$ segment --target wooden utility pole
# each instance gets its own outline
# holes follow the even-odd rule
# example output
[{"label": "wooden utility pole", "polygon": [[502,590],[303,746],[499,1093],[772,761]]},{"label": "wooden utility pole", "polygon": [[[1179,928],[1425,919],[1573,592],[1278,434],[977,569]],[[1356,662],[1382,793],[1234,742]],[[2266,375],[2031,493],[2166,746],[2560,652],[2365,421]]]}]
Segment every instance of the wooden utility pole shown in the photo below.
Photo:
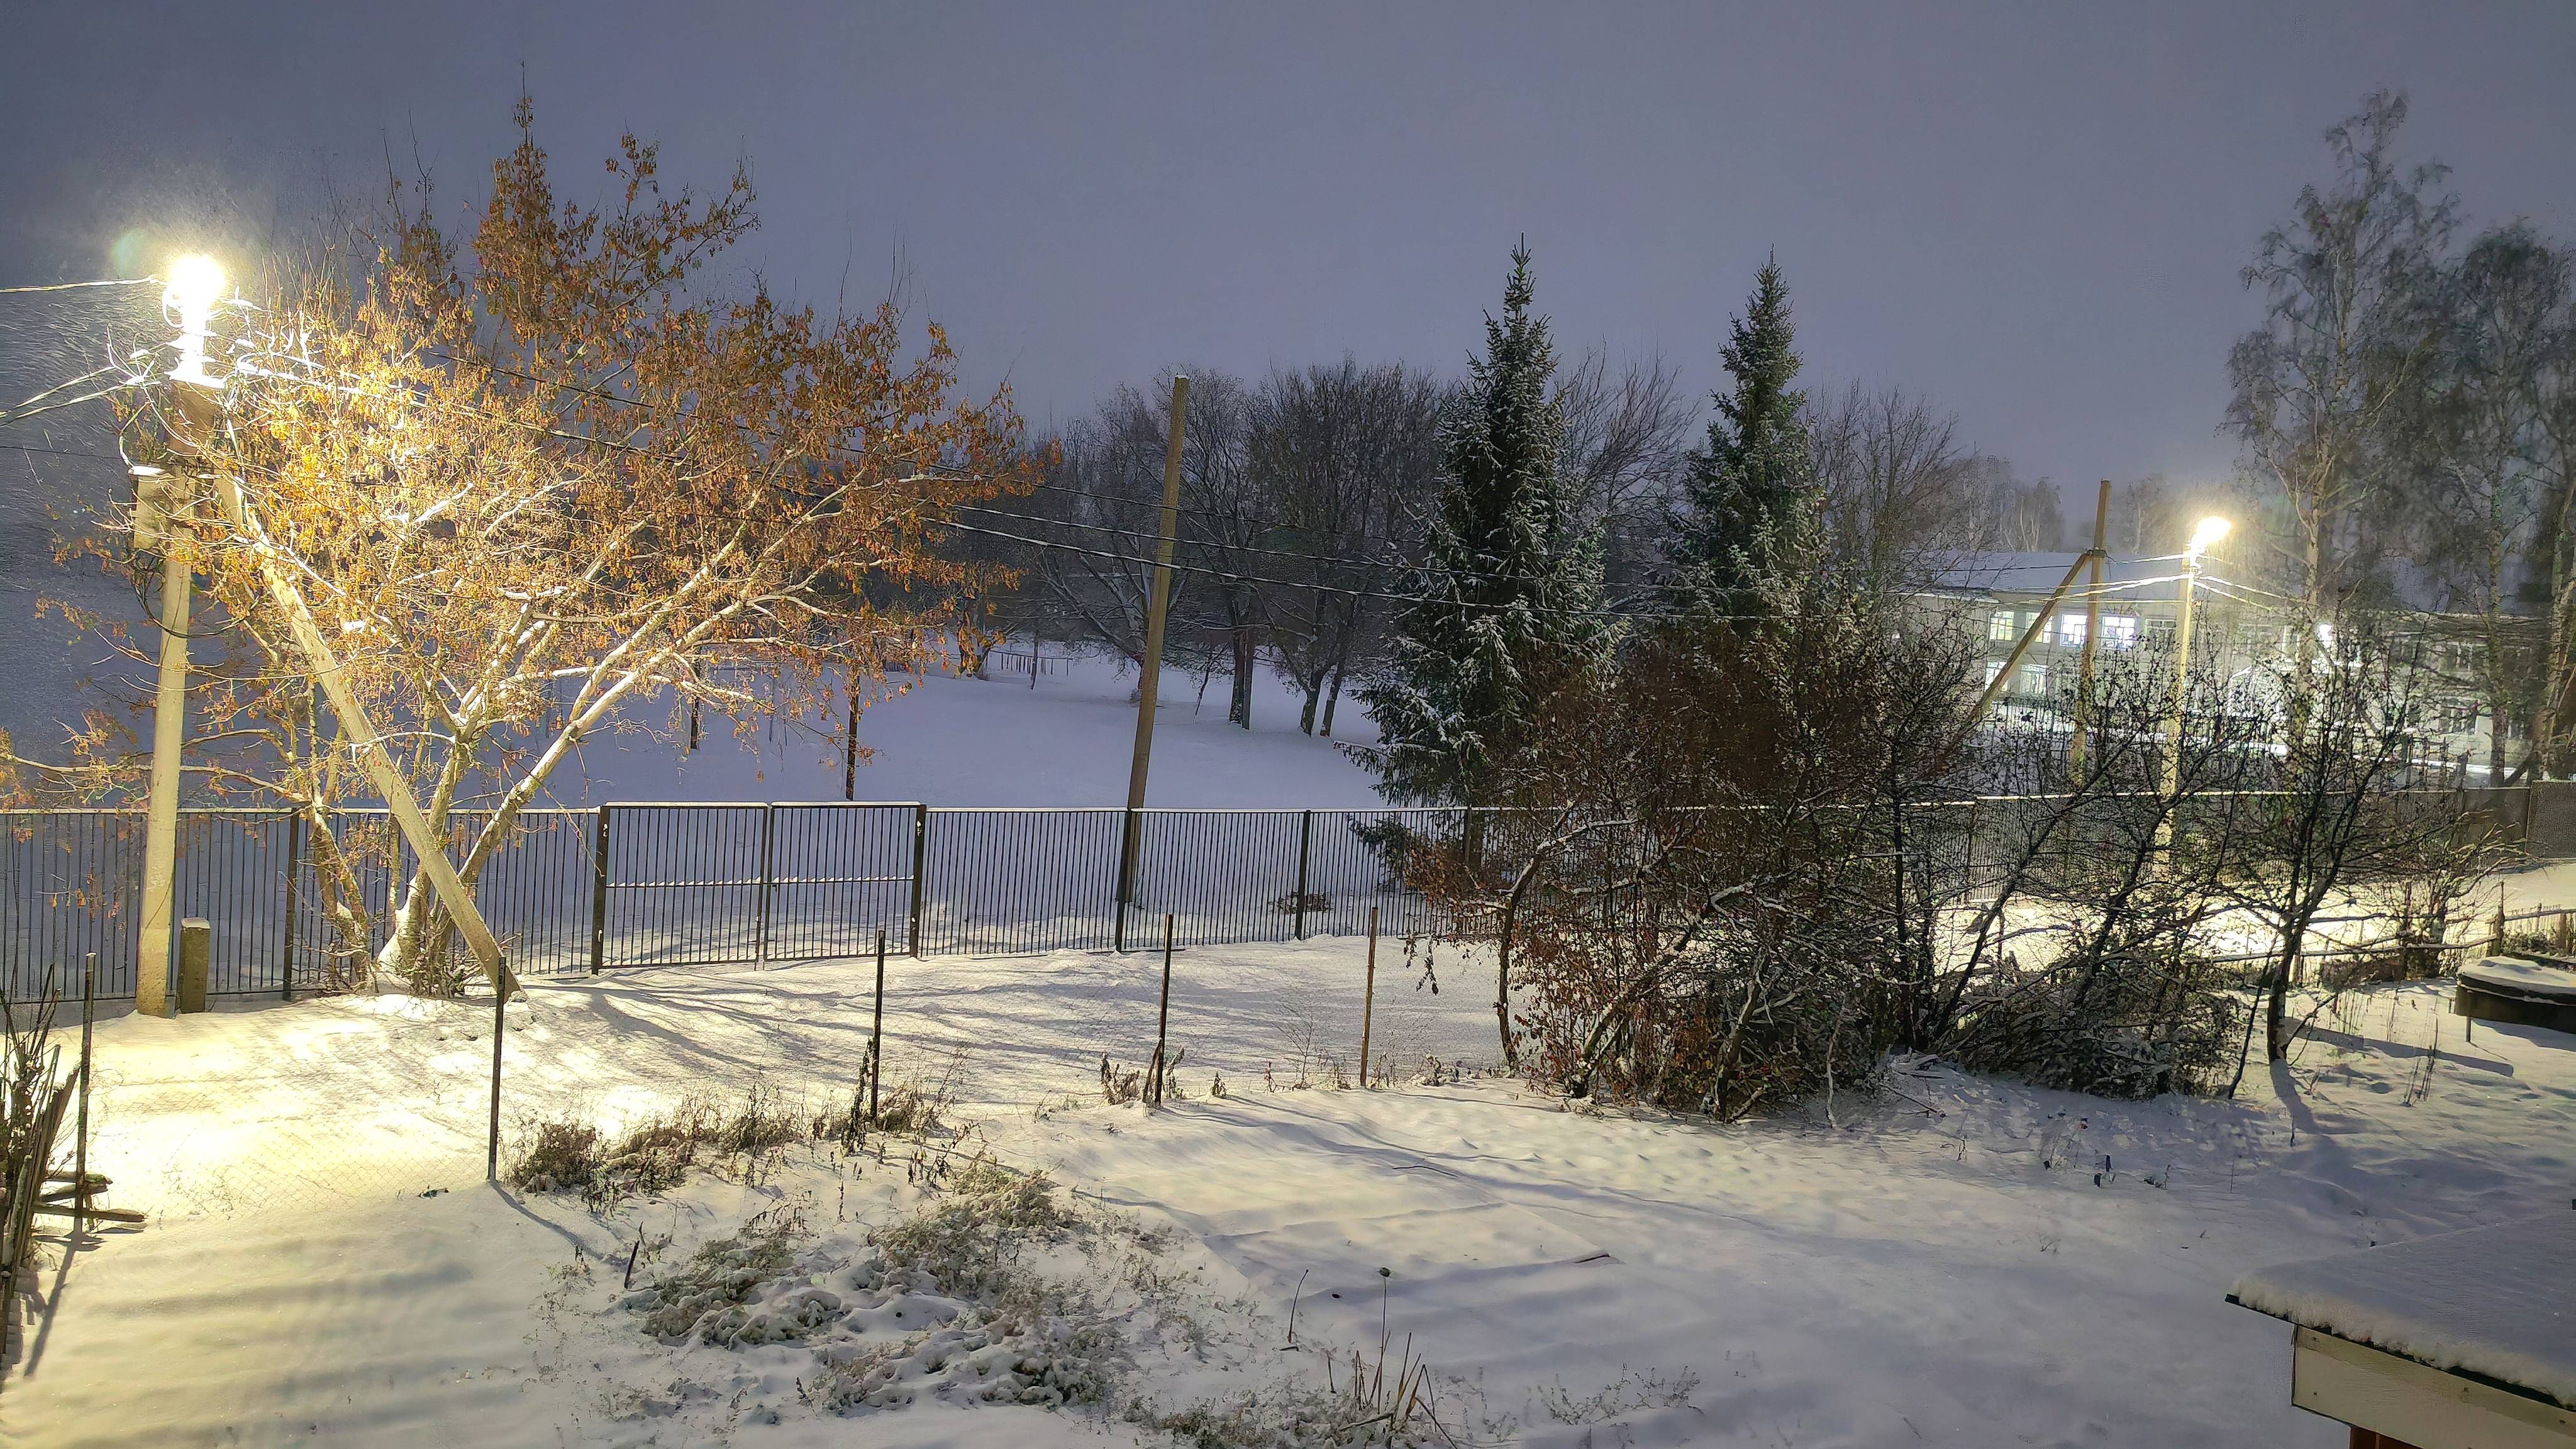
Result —
[{"label": "wooden utility pole", "polygon": [[1173,378],[1160,526],[1147,603],[1145,652],[1139,682],[1138,718],[1123,827],[1117,889],[1117,947],[1123,950],[1126,915],[1133,900],[1140,842],[1141,812],[1145,801],[1161,659],[1165,637],[1181,475],[1188,378],[1178,374]]},{"label": "wooden utility pole", "polygon": [[2069,777],[2080,779],[2086,761],[2095,657],[2100,629],[2100,600],[2104,584],[2104,564],[2107,554],[2107,519],[2111,490],[2110,479],[2099,481],[2092,547],[2093,562],[2086,604],[2086,625],[2080,653],[2078,689],[2074,706],[2073,731],[2069,754]]}]

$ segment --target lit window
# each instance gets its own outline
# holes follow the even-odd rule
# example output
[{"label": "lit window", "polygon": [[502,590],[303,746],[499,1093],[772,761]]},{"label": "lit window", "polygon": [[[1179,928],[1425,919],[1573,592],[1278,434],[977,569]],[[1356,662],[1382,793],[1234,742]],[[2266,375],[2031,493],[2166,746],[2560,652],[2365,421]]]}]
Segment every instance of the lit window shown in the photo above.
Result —
[{"label": "lit window", "polygon": [[1987,660],[1985,667],[1984,683],[1991,686],[2003,669],[2003,661],[1997,660]]},{"label": "lit window", "polygon": [[2013,610],[1997,610],[1991,614],[1989,626],[1989,641],[2011,641],[2018,636],[2017,615]]},{"label": "lit window", "polygon": [[2032,696],[2044,695],[2047,691],[2047,671],[2043,665],[2023,665],[2018,674],[2019,690],[2022,694]]},{"label": "lit window", "polygon": [[2086,641],[2086,617],[2080,613],[2060,613],[2055,620],[2057,641],[2061,644],[2070,647],[2079,647]]},{"label": "lit window", "polygon": [[2139,618],[2134,614],[2119,613],[2106,615],[2101,619],[2102,641],[2110,647],[2117,649],[2125,649],[2135,645],[2139,637]]}]

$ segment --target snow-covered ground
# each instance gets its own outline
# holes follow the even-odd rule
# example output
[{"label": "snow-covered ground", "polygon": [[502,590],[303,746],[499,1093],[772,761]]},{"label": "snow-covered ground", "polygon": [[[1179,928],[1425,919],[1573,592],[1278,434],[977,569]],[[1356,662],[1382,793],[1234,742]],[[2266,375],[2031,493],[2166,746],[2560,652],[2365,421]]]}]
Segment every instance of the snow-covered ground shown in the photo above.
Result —
[{"label": "snow-covered ground", "polygon": [[[2340,1430],[2288,1408],[2286,1329],[2222,1300],[2246,1268],[2566,1208],[2576,1171],[2576,1038],[2487,1026],[2464,1042],[2436,984],[2358,992],[2324,1020],[2293,1071],[2252,1073],[2243,1100],[2114,1104],[1901,1063],[1886,1092],[1756,1124],[1580,1114],[1493,1078],[1365,1092],[1309,1088],[1357,1029],[1359,943],[1190,951],[1176,963],[1172,1026],[1187,1097],[1153,1113],[1098,1104],[1097,1058],[1149,1052],[1159,960],[1075,955],[889,963],[889,1077],[950,1075],[988,1150],[1170,1233],[1153,1276],[1188,1312],[1121,1310],[1136,1391],[1167,1407],[1319,1376],[1320,1355],[1407,1341],[1433,1364],[1445,1420],[1467,1442],[1768,1445],[2340,1443]],[[868,1233],[925,1200],[910,1163],[795,1148],[747,1182],[728,1172],[596,1216],[567,1198],[500,1193],[480,1183],[489,1010],[375,997],[103,1026],[98,1166],[153,1216],[40,1275],[52,1308],[0,1399],[0,1430],[17,1444],[1023,1444],[1137,1440],[1138,1428],[1067,1411],[923,1401],[846,1420],[807,1403],[823,1358],[812,1344],[665,1347],[618,1305],[628,1249],[650,1244],[639,1284],[761,1212],[800,1209],[814,1265],[861,1263]],[[866,962],[755,972],[659,972],[536,987],[506,1033],[505,1117],[627,1118],[691,1091],[740,1096],[754,1079],[821,1104],[846,1088],[869,1023]],[[1415,990],[1396,950],[1380,959],[1378,1042],[1473,1059],[1491,1032],[1490,997],[1449,960],[1439,998]]]},{"label": "snow-covered ground", "polygon": [[[856,798],[950,806],[1123,806],[1135,732],[1134,673],[1114,656],[1059,657],[1051,647],[1035,686],[1006,659],[994,662],[988,678],[927,673],[906,693],[863,711],[859,740],[875,754],[857,768]],[[1265,670],[1256,683],[1251,731],[1226,723],[1227,681],[1167,673],[1162,686],[1146,803],[1169,808],[1370,808],[1381,804],[1366,775],[1330,741],[1299,732],[1301,697]],[[843,798],[843,740],[789,724],[762,725],[747,739],[710,717],[694,754],[672,738],[632,732],[594,737],[552,784],[553,803],[578,807],[603,801],[832,800]],[[1346,695],[1335,718],[1337,740],[1374,743],[1375,727],[1357,701]],[[668,699],[646,699],[626,710],[627,718],[661,728],[671,715]]]}]

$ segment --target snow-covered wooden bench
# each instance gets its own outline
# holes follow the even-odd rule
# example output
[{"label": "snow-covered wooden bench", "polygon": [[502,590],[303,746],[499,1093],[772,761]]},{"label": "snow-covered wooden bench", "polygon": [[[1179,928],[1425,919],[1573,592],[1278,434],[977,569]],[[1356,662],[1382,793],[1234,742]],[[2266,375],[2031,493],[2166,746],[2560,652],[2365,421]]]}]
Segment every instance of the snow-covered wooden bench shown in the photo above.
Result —
[{"label": "snow-covered wooden bench", "polygon": [[2295,1328],[2290,1392],[2295,1406],[2350,1425],[2352,1449],[2569,1449],[2576,1444],[2576,1203],[2569,1209],[2531,1220],[2259,1270],[2237,1280],[2229,1301],[2289,1321]]},{"label": "snow-covered wooden bench", "polygon": [[2519,954],[2491,956],[2460,967],[2452,1013],[2474,1020],[2543,1027],[2576,1034],[2576,963],[2560,957]]}]

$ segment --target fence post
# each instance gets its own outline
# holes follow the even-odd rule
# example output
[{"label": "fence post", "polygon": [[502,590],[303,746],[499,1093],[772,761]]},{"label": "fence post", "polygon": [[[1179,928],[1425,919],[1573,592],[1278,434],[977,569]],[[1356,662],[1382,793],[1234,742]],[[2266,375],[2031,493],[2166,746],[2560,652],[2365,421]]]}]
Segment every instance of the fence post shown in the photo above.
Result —
[{"label": "fence post", "polygon": [[1148,1105],[1160,1106],[1163,1096],[1163,1075],[1166,1056],[1169,992],[1174,944],[1174,914],[1165,912],[1165,933],[1156,1044],[1153,1053],[1148,1080]]},{"label": "fence post", "polygon": [[1373,1022],[1375,961],[1379,922],[1379,907],[1372,905],[1369,912],[1364,999],[1363,1028],[1360,1059],[1359,1083],[1363,1091],[1369,1087],[1371,1042]]},{"label": "fence post", "polygon": [[1305,919],[1312,837],[1313,809],[1306,809],[1301,812],[1301,834],[1294,900],[1294,939],[1301,940],[1305,939]]},{"label": "fence post", "polygon": [[923,954],[921,934],[925,882],[927,806],[921,802],[914,805],[912,865],[907,934],[910,955],[917,959]]},{"label": "fence post", "polygon": [[756,926],[754,966],[765,964],[774,876],[773,866],[775,803],[764,804],[760,856],[760,879]]},{"label": "fence post", "polygon": [[885,963],[886,932],[880,926],[876,935],[874,995],[869,1060],[868,1107],[869,1122],[873,1126],[879,1121],[879,1087],[882,1069],[882,1015]]},{"label": "fence post", "polygon": [[495,984],[494,1041],[492,1058],[487,1151],[487,1182],[497,1182],[497,1164],[500,1126],[503,1059],[503,1041],[506,1021],[505,1014],[511,977],[501,972]]},{"label": "fence post", "polygon": [[605,922],[609,876],[609,839],[611,806],[603,802],[597,809],[594,852],[590,960],[590,973],[595,976],[601,973],[604,958]]},{"label": "fence post", "polygon": [[86,1167],[86,1156],[93,1053],[92,1048],[96,959],[96,952],[85,954],[83,979],[81,1057],[77,1114],[74,1187],[75,1231],[89,1226],[90,1185]]},{"label": "fence post", "polygon": [[289,817],[284,905],[283,942],[281,958],[281,999],[290,1002],[294,999],[295,938],[299,900],[298,894],[303,820],[302,812],[295,811]]}]

